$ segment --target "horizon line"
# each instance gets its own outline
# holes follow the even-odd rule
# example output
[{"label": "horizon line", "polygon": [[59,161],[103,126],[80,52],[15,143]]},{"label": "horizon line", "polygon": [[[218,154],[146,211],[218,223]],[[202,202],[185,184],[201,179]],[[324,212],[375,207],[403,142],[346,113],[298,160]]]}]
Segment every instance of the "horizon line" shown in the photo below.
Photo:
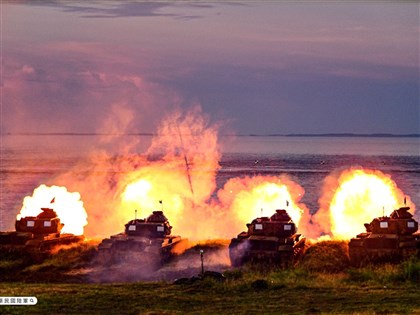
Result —
[{"label": "horizon line", "polygon": [[[251,133],[247,134],[220,134],[220,136],[225,137],[420,137],[420,133],[399,134],[387,133],[292,133],[286,134],[274,133],[262,134]],[[156,136],[159,134],[146,132],[130,133],[106,133],[84,132],[24,132],[14,133],[8,132],[0,135],[2,136],[6,135],[17,136]]]}]

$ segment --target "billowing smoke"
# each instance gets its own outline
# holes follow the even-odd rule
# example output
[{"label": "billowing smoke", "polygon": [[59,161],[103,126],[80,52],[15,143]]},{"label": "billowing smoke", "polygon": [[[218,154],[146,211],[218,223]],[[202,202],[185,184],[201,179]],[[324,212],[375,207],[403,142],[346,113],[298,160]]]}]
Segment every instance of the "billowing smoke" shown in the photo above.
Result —
[{"label": "billowing smoke", "polygon": [[120,134],[104,137],[105,145],[117,145],[121,154],[117,156],[111,155],[105,150],[94,150],[90,155],[89,160],[58,176],[54,181],[81,192],[92,223],[85,229],[88,236],[105,236],[122,230],[123,224],[134,217],[134,211],[138,210],[139,216],[146,217],[154,210],[163,209],[175,229],[181,232],[185,228],[191,236],[198,227],[190,223],[206,216],[206,207],[202,207],[215,189],[215,176],[219,166],[219,151],[217,145],[217,127],[210,124],[208,119],[202,112],[198,105],[186,113],[175,112],[163,119],[147,153],[142,155],[134,152],[137,139],[133,137],[123,137],[124,127],[131,122],[129,109],[123,107],[119,115],[112,114],[118,118],[110,126],[119,125]]},{"label": "billowing smoke", "polygon": [[[387,214],[403,202],[404,196],[389,176],[377,171],[354,169],[334,173],[326,178],[320,203],[320,209],[312,218],[305,205],[300,202],[304,194],[304,189],[287,176],[246,176],[229,179],[220,190],[216,190],[216,175],[220,168],[220,152],[218,142],[219,125],[211,123],[209,117],[202,112],[201,107],[197,105],[185,112],[177,110],[163,117],[155,135],[151,139],[147,150],[142,154],[137,152],[140,137],[127,136],[129,128],[136,120],[128,104],[116,104],[104,122],[103,131],[107,136],[102,137],[98,147],[91,150],[89,158],[67,172],[56,177],[52,181],[80,194],[88,214],[90,224],[84,229],[87,237],[106,237],[121,231],[127,221],[134,218],[136,209],[138,218],[147,217],[153,210],[163,210],[173,227],[172,233],[195,240],[222,238],[229,239],[247,228],[245,224],[260,216],[270,216],[278,209],[286,209],[298,227],[300,233],[314,239],[324,235],[340,239],[347,239],[362,231],[363,224],[382,214],[383,210]],[[414,210],[414,206],[408,196],[408,204]],[[118,156],[108,152],[119,152]]]},{"label": "billowing smoke", "polygon": [[173,233],[196,240],[218,238],[231,238],[245,228],[245,224],[258,216],[271,216],[277,208],[286,208],[296,224],[307,222],[309,210],[299,202],[304,193],[304,189],[285,176],[257,176],[230,179],[220,191],[216,192],[216,175],[219,169],[220,151],[218,145],[218,133],[219,125],[210,123],[209,119],[197,104],[187,112],[175,111],[164,117],[145,154],[134,153],[138,138],[123,136],[127,126],[132,124],[132,114],[127,106],[115,106],[111,114],[114,118],[106,123],[113,131],[112,136],[104,137],[101,145],[118,145],[121,155],[111,155],[105,150],[93,150],[88,161],[58,176],[54,181],[73,190],[79,191],[84,200],[91,224],[86,229],[87,236],[102,237],[121,231],[125,223],[134,217],[136,209],[138,217],[146,217],[154,210],[163,210],[173,227]]},{"label": "billowing smoke", "polygon": [[121,207],[131,212],[135,209],[139,209],[144,215],[148,215],[152,210],[159,210],[163,208],[164,212],[174,227],[174,232],[185,234],[190,237],[196,236],[211,214],[210,209],[206,206],[211,195],[216,187],[215,180],[216,174],[219,168],[219,161],[220,155],[217,140],[217,127],[210,124],[208,118],[202,114],[200,107],[195,107],[185,114],[178,112],[165,118],[158,129],[157,136],[153,138],[152,143],[147,153],[147,160],[125,177],[121,186]]}]

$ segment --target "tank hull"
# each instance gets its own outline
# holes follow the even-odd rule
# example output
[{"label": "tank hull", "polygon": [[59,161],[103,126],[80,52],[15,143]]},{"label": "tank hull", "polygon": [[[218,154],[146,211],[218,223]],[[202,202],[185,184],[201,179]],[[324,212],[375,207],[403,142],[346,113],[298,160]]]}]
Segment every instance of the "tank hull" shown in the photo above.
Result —
[{"label": "tank hull", "polygon": [[229,246],[229,254],[232,267],[239,267],[247,263],[255,264],[285,267],[292,265],[301,255],[303,251],[305,243],[305,239],[298,239],[298,237],[283,238],[263,237],[256,238],[251,236],[246,238],[233,238]]},{"label": "tank hull", "polygon": [[418,233],[411,235],[381,234],[363,233],[354,238],[349,241],[349,255],[350,261],[353,266],[360,266],[372,263],[389,262],[398,262],[408,258],[411,256],[419,256],[420,250],[420,234]]},{"label": "tank hull", "polygon": [[84,236],[78,236],[71,234],[55,234],[57,233],[39,235],[27,232],[0,232],[0,251],[22,255],[28,255],[35,260],[38,260],[47,256],[58,246],[71,244],[80,242],[84,240]]},{"label": "tank hull", "polygon": [[130,220],[125,226],[124,232],[117,234],[105,239],[99,244],[97,260],[99,264],[108,265],[123,263],[138,265],[149,270],[157,269],[164,263],[171,258],[174,247],[182,241],[181,237],[171,235],[171,227],[168,220],[163,213],[163,211],[154,211],[147,218]]},{"label": "tank hull", "polygon": [[103,240],[98,247],[98,262],[103,265],[109,265],[121,263],[128,263],[146,266],[149,268],[156,269],[169,260],[173,255],[173,248],[183,240],[178,236],[171,236],[162,238],[152,239],[141,237],[130,237],[122,233]]},{"label": "tank hull", "polygon": [[84,236],[79,236],[72,234],[60,233],[64,225],[61,222],[54,210],[49,208],[41,208],[42,212],[35,217],[31,216],[21,218],[15,222],[15,227],[16,231],[10,232],[0,232],[0,252],[16,253],[20,255],[29,254],[33,260],[41,259],[47,256],[56,247],[62,245],[68,245],[74,243],[80,242],[84,240]]},{"label": "tank hull", "polygon": [[229,254],[232,266],[237,267],[241,266],[247,263],[255,263],[275,266],[288,267],[302,255],[305,243],[305,237],[301,238],[301,234],[297,234],[297,228],[285,209],[277,209],[271,217],[260,217],[247,224],[248,230],[240,233],[237,237],[232,239],[229,248]]},{"label": "tank hull", "polygon": [[397,262],[414,255],[419,256],[420,248],[420,233],[418,232],[418,222],[413,219],[413,215],[409,211],[409,207],[405,206],[395,210],[388,216],[384,216],[375,218],[369,223],[365,223],[366,232],[358,234],[356,237],[351,239],[349,243],[349,256],[351,264],[355,266],[359,266],[371,263],[390,262]]}]

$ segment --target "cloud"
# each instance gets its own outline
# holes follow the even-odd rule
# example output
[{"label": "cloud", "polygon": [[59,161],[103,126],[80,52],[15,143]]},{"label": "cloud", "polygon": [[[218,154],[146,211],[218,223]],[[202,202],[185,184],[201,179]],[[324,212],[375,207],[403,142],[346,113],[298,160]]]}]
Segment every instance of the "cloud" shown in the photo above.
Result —
[{"label": "cloud", "polygon": [[[82,19],[79,14],[70,14],[65,10],[85,11],[114,16],[131,7],[134,14],[143,4],[136,2],[95,2],[41,1],[32,5],[46,5],[50,9],[31,10],[30,5],[16,6],[8,5],[4,50],[4,109],[6,130],[95,132],[115,104],[130,107],[138,123],[132,124],[133,132],[153,132],[158,117],[168,109],[197,102],[214,118],[233,121],[232,129],[240,133],[303,133],[362,132],[413,133],[418,131],[418,22],[418,16],[412,13],[409,6],[337,6],[319,7],[310,5],[296,6],[291,4],[273,5],[258,4],[237,6],[156,2],[144,4],[145,11],[155,14],[180,12],[186,6],[189,12],[209,12],[208,18],[185,23],[166,17],[155,19]],[[36,22],[44,16],[51,17],[46,24]],[[370,16],[352,14],[368,9]],[[50,33],[51,25],[57,25],[57,29]],[[224,14],[213,16],[218,9]],[[62,10],[50,10],[54,5]],[[394,124],[395,119],[405,124]],[[407,17],[403,22],[399,16]]]},{"label": "cloud", "polygon": [[33,74],[35,73],[35,69],[32,67],[25,64],[22,68],[21,71],[24,74]]},{"label": "cloud", "polygon": [[[32,132],[105,132],[102,123],[110,112],[114,112],[116,106],[124,106],[130,109],[130,114],[136,121],[127,132],[153,132],[156,121],[164,110],[179,105],[181,98],[172,90],[145,77],[140,62],[128,63],[124,59],[108,53],[109,49],[100,44],[86,44],[78,42],[63,42],[49,45],[46,50],[45,45],[34,45],[30,53],[21,52],[15,56],[8,52],[8,62],[4,70],[3,85],[4,83],[3,98],[4,130],[11,133]],[[115,126],[107,131],[112,133],[117,131]]]},{"label": "cloud", "polygon": [[179,12],[175,13],[165,13],[164,9],[172,7],[186,7],[204,9],[213,7],[214,6],[206,3],[187,3],[163,2],[141,1],[125,1],[121,2],[111,1],[92,1],[88,3],[81,3],[57,0],[47,0],[45,1],[21,1],[17,2],[9,1],[5,1],[14,4],[23,4],[35,6],[44,6],[56,8],[64,11],[65,12],[73,12],[83,14],[83,17],[88,18],[106,18],[129,17],[147,17],[162,16],[187,19],[203,17],[199,15],[192,15]]}]

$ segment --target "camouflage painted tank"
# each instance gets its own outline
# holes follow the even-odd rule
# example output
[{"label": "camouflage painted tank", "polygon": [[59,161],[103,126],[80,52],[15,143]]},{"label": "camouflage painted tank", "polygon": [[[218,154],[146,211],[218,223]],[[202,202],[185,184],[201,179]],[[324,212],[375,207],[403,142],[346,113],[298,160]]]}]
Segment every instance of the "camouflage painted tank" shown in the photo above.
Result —
[{"label": "camouflage painted tank", "polygon": [[152,267],[157,267],[162,263],[167,261],[172,255],[172,251],[175,245],[179,244],[182,240],[180,236],[172,236],[171,231],[172,227],[162,211],[154,211],[151,215],[145,219],[135,219],[128,222],[125,226],[124,232],[117,234],[105,239],[99,244],[98,251],[98,259],[101,264],[109,265],[115,263],[127,262],[145,265]]},{"label": "camouflage painted tank", "polygon": [[28,253],[34,256],[41,254],[48,254],[55,246],[69,244],[82,241],[84,237],[71,234],[62,234],[60,233],[64,225],[61,222],[54,210],[49,208],[41,208],[42,212],[36,217],[31,216],[22,218],[15,223],[15,231],[11,232],[0,232],[0,249],[3,251],[9,251],[21,253]]},{"label": "camouflage painted tank", "polygon": [[232,239],[229,248],[229,254],[232,266],[240,266],[248,262],[266,263],[272,265],[288,266],[300,256],[303,250],[305,242],[305,238],[301,237],[301,234],[297,234],[297,229],[291,218],[285,210],[278,210],[270,217],[262,217],[254,219],[251,223],[247,224],[248,231],[241,232],[237,237]]},{"label": "camouflage painted tank", "polygon": [[403,207],[393,211],[389,217],[387,216],[376,218],[370,223],[365,223],[366,232],[358,235],[350,240],[349,247],[349,255],[351,263],[356,266],[372,262],[397,261],[418,253],[420,249],[420,235],[418,231],[418,222],[413,219],[413,215],[409,211],[410,207]]}]

